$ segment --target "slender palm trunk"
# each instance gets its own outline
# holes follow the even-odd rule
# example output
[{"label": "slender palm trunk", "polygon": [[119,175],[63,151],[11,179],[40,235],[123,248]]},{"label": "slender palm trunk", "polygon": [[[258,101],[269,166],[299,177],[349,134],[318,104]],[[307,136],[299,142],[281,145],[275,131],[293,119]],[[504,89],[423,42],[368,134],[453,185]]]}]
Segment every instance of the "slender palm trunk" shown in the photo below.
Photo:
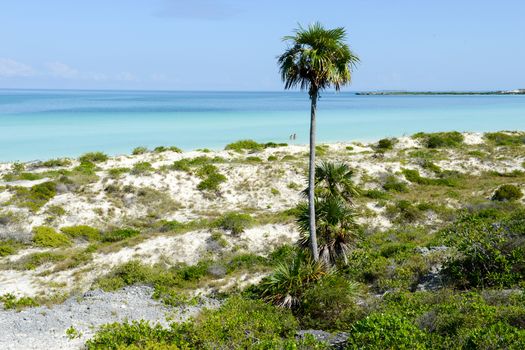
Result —
[{"label": "slender palm trunk", "polygon": [[309,211],[309,220],[310,242],[313,259],[317,262],[319,259],[319,255],[316,232],[315,209],[315,157],[316,135],[316,108],[318,96],[317,90],[310,91],[311,107],[310,139],[309,175],[308,191]]}]

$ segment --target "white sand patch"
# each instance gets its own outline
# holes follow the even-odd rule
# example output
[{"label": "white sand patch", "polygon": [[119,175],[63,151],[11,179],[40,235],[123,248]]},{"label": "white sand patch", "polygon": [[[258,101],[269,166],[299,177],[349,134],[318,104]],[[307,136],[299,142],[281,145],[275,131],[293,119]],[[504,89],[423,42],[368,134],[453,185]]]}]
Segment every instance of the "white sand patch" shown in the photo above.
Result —
[{"label": "white sand patch", "polygon": [[17,296],[26,296],[30,295],[33,296],[39,294],[41,290],[39,285],[35,281],[33,271],[3,270],[1,271],[0,278],[0,295],[11,293]]},{"label": "white sand patch", "polygon": [[394,148],[398,150],[407,149],[418,148],[422,147],[420,141],[411,137],[404,136],[397,138],[398,142],[394,145]]},{"label": "white sand patch", "polygon": [[468,145],[473,145],[482,144],[484,143],[483,134],[484,133],[476,133],[466,132],[468,133],[463,133],[464,139],[464,143]]}]

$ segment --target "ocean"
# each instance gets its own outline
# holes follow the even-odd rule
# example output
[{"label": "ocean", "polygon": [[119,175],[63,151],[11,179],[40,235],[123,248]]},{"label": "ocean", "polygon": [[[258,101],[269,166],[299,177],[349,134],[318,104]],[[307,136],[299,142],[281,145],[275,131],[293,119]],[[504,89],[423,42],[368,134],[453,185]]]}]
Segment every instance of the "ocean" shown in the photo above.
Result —
[{"label": "ocean", "polygon": [[[309,117],[309,101],[306,93],[298,92],[178,92],[156,91],[73,91],[51,90],[0,90],[0,161],[25,161],[63,157],[75,157],[89,151],[102,151],[110,155],[129,154],[134,147],[177,146],[185,150],[202,148],[219,149],[233,141],[250,138],[260,142],[288,142],[291,134],[298,135],[294,143],[303,144],[308,143]],[[525,96],[502,96],[498,95],[480,96],[358,96],[352,93],[324,92],[318,104],[318,142],[329,142],[359,140],[366,141],[411,134],[421,131],[429,132],[454,130],[469,131],[525,130]]]}]

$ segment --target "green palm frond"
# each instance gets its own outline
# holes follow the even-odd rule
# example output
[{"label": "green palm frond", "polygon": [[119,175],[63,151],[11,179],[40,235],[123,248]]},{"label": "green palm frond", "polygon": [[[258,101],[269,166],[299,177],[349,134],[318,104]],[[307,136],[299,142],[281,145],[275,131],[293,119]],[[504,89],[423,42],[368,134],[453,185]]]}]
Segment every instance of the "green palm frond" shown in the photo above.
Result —
[{"label": "green palm frond", "polygon": [[[317,197],[322,198],[326,198],[330,196],[342,198],[350,204],[352,204],[352,199],[361,194],[359,190],[352,181],[353,171],[346,163],[335,163],[323,161],[315,167],[315,192]],[[308,187],[302,191],[302,195],[306,197],[308,196]]]},{"label": "green palm frond", "polygon": [[[319,198],[315,200],[316,212],[316,225],[319,251],[321,260],[330,265],[335,264],[339,259],[346,263],[348,258],[348,254],[354,245],[357,239],[357,226],[354,219],[354,214],[352,208],[344,201],[339,197],[329,197],[325,198]],[[307,249],[310,243],[309,228],[309,217],[308,204],[304,202],[298,205],[297,210],[297,224],[301,233],[299,244],[303,249]]]},{"label": "green palm frond", "polygon": [[286,36],[282,39],[291,45],[278,59],[282,79],[285,84],[285,90],[299,86],[302,90],[309,90],[310,95],[326,88],[333,87],[338,91],[342,85],[350,84],[352,71],[359,59],[344,41],[346,37],[346,32],[345,28],[326,29],[319,23],[314,23],[307,28],[299,27],[293,36]]}]

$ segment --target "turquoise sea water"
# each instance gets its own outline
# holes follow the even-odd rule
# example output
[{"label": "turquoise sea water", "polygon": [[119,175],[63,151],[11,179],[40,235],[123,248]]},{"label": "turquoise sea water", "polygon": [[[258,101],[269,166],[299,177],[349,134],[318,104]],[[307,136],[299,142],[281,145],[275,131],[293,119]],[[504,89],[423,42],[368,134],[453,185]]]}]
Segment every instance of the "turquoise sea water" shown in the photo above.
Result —
[{"label": "turquoise sea water", "polygon": [[[130,153],[135,146],[175,145],[187,150],[201,148],[217,149],[232,141],[249,138],[262,142],[287,142],[290,134],[296,133],[299,144],[308,142],[309,113],[309,101],[305,93],[297,92],[181,92],[0,90],[0,161],[30,160],[79,155],[88,151],[100,150],[110,154]],[[318,104],[318,141],[323,142],[378,139],[384,137],[405,135],[421,131],[442,131],[449,130],[470,131],[525,130],[525,96],[357,96],[351,93],[336,93],[325,92]]]}]

